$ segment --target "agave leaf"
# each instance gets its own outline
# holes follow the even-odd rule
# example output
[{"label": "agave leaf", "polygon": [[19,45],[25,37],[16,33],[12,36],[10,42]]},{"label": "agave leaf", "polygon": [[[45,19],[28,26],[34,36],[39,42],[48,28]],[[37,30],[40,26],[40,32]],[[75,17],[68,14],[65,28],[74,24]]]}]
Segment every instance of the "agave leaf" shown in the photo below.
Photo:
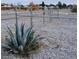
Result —
[{"label": "agave leaf", "polygon": [[21,44],[23,45],[24,43],[24,24],[21,24],[20,31],[21,32],[20,35]]},{"label": "agave leaf", "polygon": [[16,24],[16,32],[15,30],[16,33],[15,34],[18,45],[18,46],[22,44],[21,40],[20,29],[18,24]]},{"label": "agave leaf", "polygon": [[12,48],[14,47],[13,41],[9,38],[5,38],[7,42],[5,42],[5,44]]},{"label": "agave leaf", "polygon": [[34,32],[32,31],[30,31],[27,37],[27,38],[29,42],[33,39],[34,35]]},{"label": "agave leaf", "polygon": [[34,37],[34,33],[33,30],[30,34],[29,39],[27,43],[28,43],[28,46],[31,45],[32,41],[36,40],[35,39]]},{"label": "agave leaf", "polygon": [[27,34],[27,38],[28,42],[30,39],[31,41],[32,35],[34,32],[33,33],[32,29],[31,27]]},{"label": "agave leaf", "polygon": [[10,28],[7,26],[8,30],[9,31],[7,31],[10,36],[13,37],[13,34]]},{"label": "agave leaf", "polygon": [[18,47],[17,40],[15,39],[13,34],[10,28],[8,27],[7,27],[9,31],[8,32],[10,36],[11,42],[11,44],[12,42],[14,46],[17,47]]},{"label": "agave leaf", "polygon": [[31,30],[32,30],[30,26],[26,31],[25,29],[24,37],[23,35],[24,41],[23,45],[25,46],[28,41],[28,36]]},{"label": "agave leaf", "polygon": [[[27,43],[27,49],[30,50],[31,50],[37,47],[37,37],[40,35],[36,36],[35,36],[33,31],[31,32],[29,37],[30,37]],[[31,48],[30,49],[30,47],[31,47]]]},{"label": "agave leaf", "polygon": [[23,46],[21,45],[17,48],[19,48],[19,51],[23,52]]},{"label": "agave leaf", "polygon": [[37,41],[40,37],[40,35],[32,35],[34,36],[31,42],[31,43],[34,42],[32,43],[36,42],[37,42]]},{"label": "agave leaf", "polygon": [[16,33],[16,38],[18,45],[20,44],[19,41],[19,28],[17,23],[18,23],[16,19],[16,26],[15,24],[16,28],[16,29],[15,33],[16,31],[15,35]]},{"label": "agave leaf", "polygon": [[21,37],[25,36],[24,35],[24,24],[21,24]]},{"label": "agave leaf", "polygon": [[16,48],[14,49],[18,50],[18,47],[16,45],[15,47],[16,43],[14,46],[13,42],[15,41],[10,41],[9,38],[5,44],[11,48],[12,49]]},{"label": "agave leaf", "polygon": [[7,45],[2,45],[2,47],[4,51],[7,51],[12,50],[10,49],[12,48]]}]

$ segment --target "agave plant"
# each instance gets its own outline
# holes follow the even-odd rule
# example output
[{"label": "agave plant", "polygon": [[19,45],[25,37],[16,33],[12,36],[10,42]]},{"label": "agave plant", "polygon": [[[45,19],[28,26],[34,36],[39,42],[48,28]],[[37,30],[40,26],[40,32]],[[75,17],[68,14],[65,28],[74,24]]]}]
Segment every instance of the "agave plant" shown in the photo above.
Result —
[{"label": "agave plant", "polygon": [[35,35],[35,33],[32,29],[32,27],[30,27],[27,29],[26,30],[24,24],[21,24],[21,26],[18,26],[18,24],[16,21],[16,25],[15,28],[16,26],[15,30],[16,29],[14,33],[12,31],[8,26],[7,29],[8,27],[8,32],[9,36],[5,38],[6,40],[6,41],[5,45],[2,46],[5,52],[6,51],[11,52],[11,53],[24,55],[28,54],[32,51],[37,49],[39,46],[38,42],[39,36],[40,35]]}]

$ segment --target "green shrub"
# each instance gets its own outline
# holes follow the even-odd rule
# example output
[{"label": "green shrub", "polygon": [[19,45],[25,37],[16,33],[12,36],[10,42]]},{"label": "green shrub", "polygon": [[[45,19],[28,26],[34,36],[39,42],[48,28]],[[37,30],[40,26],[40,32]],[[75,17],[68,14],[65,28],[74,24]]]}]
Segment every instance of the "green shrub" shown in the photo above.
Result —
[{"label": "green shrub", "polygon": [[20,24],[22,25],[20,26],[19,27],[16,21],[16,26],[15,30],[16,29],[14,34],[11,29],[8,27],[8,35],[9,33],[8,37],[4,38],[6,39],[6,43],[2,46],[4,51],[8,51],[10,53],[20,55],[24,55],[22,56],[26,55],[25,56],[29,55],[29,53],[39,48],[38,39],[39,39],[39,35],[35,35],[35,33],[32,29],[32,27],[30,27],[27,29],[25,29],[24,24]]},{"label": "green shrub", "polygon": [[77,12],[77,7],[75,7],[71,9],[71,12]]}]

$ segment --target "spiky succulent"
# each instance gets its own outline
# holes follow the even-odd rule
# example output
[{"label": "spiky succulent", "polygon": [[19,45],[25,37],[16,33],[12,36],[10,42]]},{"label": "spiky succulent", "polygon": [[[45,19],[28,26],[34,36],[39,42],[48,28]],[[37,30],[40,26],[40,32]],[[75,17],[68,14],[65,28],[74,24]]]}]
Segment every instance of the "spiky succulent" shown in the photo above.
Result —
[{"label": "spiky succulent", "polygon": [[38,39],[39,35],[36,36],[34,30],[33,32],[32,27],[30,27],[27,29],[25,29],[24,24],[21,24],[21,26],[18,26],[17,22],[15,28],[16,26],[15,30],[16,29],[14,33],[12,31],[8,26],[8,32],[9,36],[7,37],[6,38],[7,43],[6,41],[5,45],[2,46],[4,50],[15,54],[27,54],[32,51],[38,48],[39,46],[38,41],[39,37]]}]

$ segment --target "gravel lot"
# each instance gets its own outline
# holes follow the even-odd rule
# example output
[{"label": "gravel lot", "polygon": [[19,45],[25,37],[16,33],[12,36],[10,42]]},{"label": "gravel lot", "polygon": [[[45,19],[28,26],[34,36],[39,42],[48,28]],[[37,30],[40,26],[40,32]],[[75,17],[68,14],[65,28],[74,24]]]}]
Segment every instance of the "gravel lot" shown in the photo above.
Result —
[{"label": "gravel lot", "polygon": [[[33,18],[33,25],[34,25],[33,29],[36,30],[37,33],[46,38],[41,40],[45,45],[45,47],[41,48],[40,51],[37,52],[30,55],[30,59],[77,59],[77,49],[76,51],[77,47],[77,20],[75,19],[55,19],[53,18],[49,21],[48,19],[50,18],[44,18],[46,19],[43,25],[42,18]],[[6,32],[7,26],[9,26],[13,29],[11,30],[14,30],[15,20],[16,19],[12,19],[8,20],[2,20],[1,23],[1,33],[2,39],[2,43],[3,45],[5,41],[4,37],[8,34]],[[19,19],[18,17],[19,23],[23,23],[22,22],[26,24],[26,26],[29,26],[30,24],[30,18],[28,17],[20,17]],[[15,59],[17,58],[14,56],[9,54],[7,54],[5,52],[5,55],[2,49],[2,59]],[[76,17],[76,13],[75,16],[73,17]],[[18,58],[16,59],[19,59],[20,59],[20,58]],[[21,58],[21,59],[24,59],[24,58]],[[25,59],[28,59],[26,57]]]}]

